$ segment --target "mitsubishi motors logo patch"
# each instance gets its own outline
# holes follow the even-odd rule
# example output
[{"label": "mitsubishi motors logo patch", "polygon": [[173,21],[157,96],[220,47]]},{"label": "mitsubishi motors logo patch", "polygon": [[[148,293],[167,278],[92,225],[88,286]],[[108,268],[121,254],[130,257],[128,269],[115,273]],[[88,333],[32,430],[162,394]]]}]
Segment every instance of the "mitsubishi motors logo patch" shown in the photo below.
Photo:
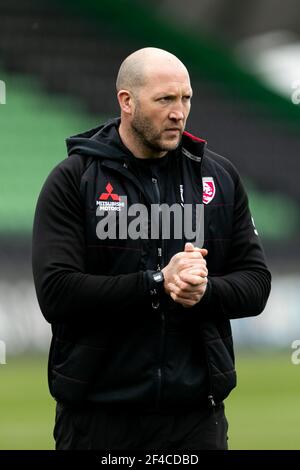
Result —
[{"label": "mitsubishi motors logo patch", "polygon": [[213,199],[215,195],[216,190],[214,181],[213,177],[204,177],[202,178],[203,192],[203,203],[205,204],[209,204]]},{"label": "mitsubishi motors logo patch", "polygon": [[99,210],[106,211],[111,211],[120,212],[125,206],[125,204],[124,197],[114,192],[113,191],[113,187],[110,182],[105,186],[106,192],[102,192],[98,199],[97,201],[96,199],[96,206],[97,206]]},{"label": "mitsubishi motors logo patch", "polygon": [[113,201],[118,201],[120,200],[120,196],[117,194],[113,193],[113,187],[109,182],[105,188],[107,192],[105,194],[104,192],[100,195],[99,200],[107,201],[110,197]]}]

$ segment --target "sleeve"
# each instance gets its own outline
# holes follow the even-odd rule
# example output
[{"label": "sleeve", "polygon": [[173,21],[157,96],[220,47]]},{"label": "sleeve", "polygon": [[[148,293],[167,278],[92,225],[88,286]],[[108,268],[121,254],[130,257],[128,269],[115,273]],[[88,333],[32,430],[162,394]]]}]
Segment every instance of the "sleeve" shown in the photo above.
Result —
[{"label": "sleeve", "polygon": [[86,250],[84,230],[84,212],[80,195],[80,182],[82,169],[75,161],[77,157],[71,157],[67,160],[74,159],[71,163],[66,160],[56,167],[49,176],[42,189],[37,203],[34,221],[32,245],[32,262],[34,282],[39,303],[42,312],[48,323],[57,323],[83,320],[87,322],[91,320],[101,321],[108,312],[119,311],[122,305],[122,312],[130,312],[130,309],[145,301],[148,297],[150,277],[143,271],[127,274],[114,276],[92,275],[87,272],[86,259]]},{"label": "sleeve", "polygon": [[206,292],[200,303],[205,310],[210,314],[220,314],[230,319],[239,318],[257,315],[263,311],[270,293],[271,285],[271,274],[267,267],[264,252],[261,244],[250,213],[247,194],[239,176],[237,174],[235,197],[234,217],[233,224],[232,239],[226,274],[222,276],[208,276],[208,283]]}]

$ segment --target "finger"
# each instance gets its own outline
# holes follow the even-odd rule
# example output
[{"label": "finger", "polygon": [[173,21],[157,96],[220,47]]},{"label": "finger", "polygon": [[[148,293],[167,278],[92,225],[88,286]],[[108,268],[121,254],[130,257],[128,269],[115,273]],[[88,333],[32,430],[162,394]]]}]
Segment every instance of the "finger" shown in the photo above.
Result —
[{"label": "finger", "polygon": [[172,295],[177,297],[175,298],[181,298],[187,300],[193,300],[195,294],[194,294],[190,292],[181,290],[179,287],[174,284],[169,284],[171,298],[172,296]]},{"label": "finger", "polygon": [[175,290],[178,295],[188,296],[192,294],[198,293],[198,284],[197,286],[183,282],[179,280],[176,284],[174,284],[176,289]]},{"label": "finger", "polygon": [[192,250],[194,251],[185,251],[180,253],[180,258],[183,259],[203,259],[203,257],[200,251],[196,251]]},{"label": "finger", "polygon": [[177,274],[181,280],[185,282],[189,282],[187,279],[187,277],[193,276],[201,278],[207,277],[208,273],[207,269],[202,267],[191,267],[187,269],[180,270]]},{"label": "finger", "polygon": [[208,250],[204,248],[194,247],[194,251],[201,252],[202,255],[205,256],[208,254]]},{"label": "finger", "polygon": [[178,275],[181,277],[185,274],[187,273],[190,274],[203,277],[207,277],[208,275],[208,271],[206,267],[204,266],[202,267],[189,267],[191,268],[181,270]]},{"label": "finger", "polygon": [[186,244],[185,242],[184,252],[192,252],[194,251],[194,247],[192,243],[188,242]]},{"label": "finger", "polygon": [[205,284],[204,277],[199,276],[199,282],[192,284],[193,283],[183,281],[180,276],[175,275],[174,278],[174,283],[176,287],[180,289],[180,291],[188,293],[199,293],[197,292],[201,290],[201,287]]},{"label": "finger", "polygon": [[176,294],[171,294],[172,299],[177,303],[178,303],[185,307],[185,308],[189,308],[194,306],[200,299],[194,300],[184,299],[175,295]]},{"label": "finger", "polygon": [[202,276],[191,274],[187,271],[183,272],[182,272],[179,274],[180,280],[184,282],[185,283],[190,284],[193,286],[199,286],[207,283],[207,276]]},{"label": "finger", "polygon": [[204,248],[195,247],[191,242],[186,242],[185,245],[184,252],[191,252],[195,251],[196,252],[200,252],[202,256],[207,256],[208,252],[208,250]]},{"label": "finger", "polygon": [[[190,268],[199,268],[203,266],[206,267],[206,261],[199,253],[193,252],[195,253],[185,253],[185,257],[181,257],[177,264],[177,269],[180,270]],[[197,256],[197,255],[199,255],[201,256]]]},{"label": "finger", "polygon": [[203,292],[203,289],[198,288],[193,290],[194,291],[183,290],[174,284],[170,286],[170,292],[180,298],[187,300],[197,300],[199,296],[201,296]]}]

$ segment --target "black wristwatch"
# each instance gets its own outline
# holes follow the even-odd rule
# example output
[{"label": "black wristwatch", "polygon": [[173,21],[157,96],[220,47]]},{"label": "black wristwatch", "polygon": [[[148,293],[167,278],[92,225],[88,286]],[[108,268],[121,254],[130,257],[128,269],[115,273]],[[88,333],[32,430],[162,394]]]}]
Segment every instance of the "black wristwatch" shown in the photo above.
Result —
[{"label": "black wristwatch", "polygon": [[164,283],[164,276],[162,271],[157,271],[152,274],[153,276],[153,280],[157,283]]},{"label": "black wristwatch", "polygon": [[151,291],[155,291],[154,293],[150,292],[151,295],[158,295],[163,292],[164,288],[164,276],[162,271],[156,271],[151,273],[153,282],[152,283],[152,287]]}]

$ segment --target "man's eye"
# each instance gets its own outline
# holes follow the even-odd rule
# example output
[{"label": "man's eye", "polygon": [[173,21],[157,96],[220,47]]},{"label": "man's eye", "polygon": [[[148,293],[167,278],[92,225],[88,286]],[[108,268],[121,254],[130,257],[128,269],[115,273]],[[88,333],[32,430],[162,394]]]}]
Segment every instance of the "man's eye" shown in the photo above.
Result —
[{"label": "man's eye", "polygon": [[160,101],[165,102],[169,101],[173,98],[166,96],[168,97],[164,97],[160,98]]},{"label": "man's eye", "polygon": [[183,96],[183,98],[186,102],[187,101],[191,100],[191,96],[187,95],[188,96]]}]

